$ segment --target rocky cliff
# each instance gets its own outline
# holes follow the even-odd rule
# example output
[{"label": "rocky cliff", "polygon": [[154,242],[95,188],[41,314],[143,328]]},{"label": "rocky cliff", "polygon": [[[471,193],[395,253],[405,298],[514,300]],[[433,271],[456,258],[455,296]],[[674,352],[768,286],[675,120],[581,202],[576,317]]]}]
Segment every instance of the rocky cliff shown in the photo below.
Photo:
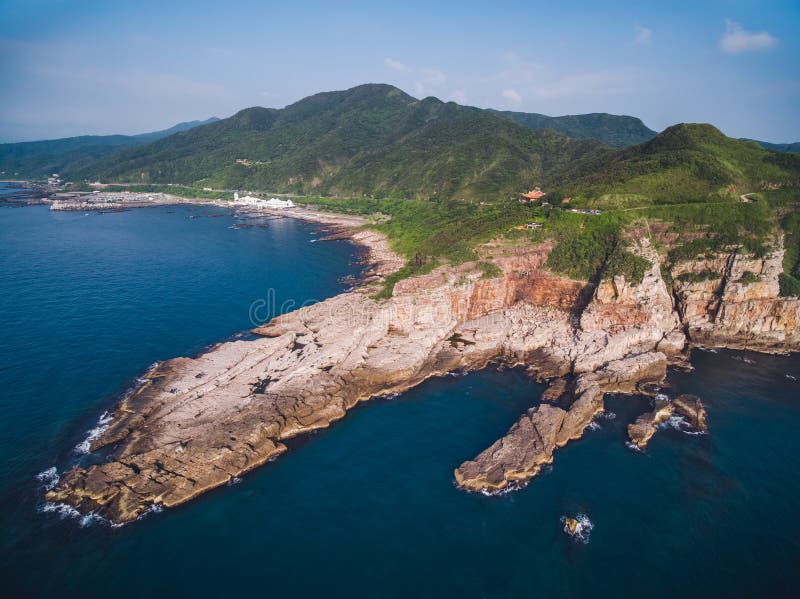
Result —
[{"label": "rocky cliff", "polygon": [[762,258],[746,254],[736,247],[727,252],[706,255],[673,267],[671,271],[678,308],[689,336],[695,344],[770,352],[797,351],[800,347],[800,299],[779,297],[779,276],[783,269],[784,252],[781,239],[777,239],[771,252]]},{"label": "rocky cliff", "polygon": [[[432,376],[458,369],[477,369],[494,360],[528,365],[539,378],[562,379],[548,396],[551,402],[532,407],[503,439],[455,471],[456,480],[465,490],[496,491],[526,482],[553,458],[553,450],[578,436],[601,408],[605,392],[637,392],[642,384],[662,380],[668,361],[679,359],[687,341],[684,331],[705,341],[729,344],[746,325],[746,335],[767,333],[765,348],[797,341],[796,304],[776,299],[772,277],[776,257],[765,260],[758,271],[765,284],[739,284],[732,278],[753,265],[723,260],[712,264],[720,269],[722,284],[671,289],[661,276],[661,258],[644,239],[635,249],[652,263],[640,284],[632,284],[621,277],[599,283],[585,308],[586,285],[547,272],[544,265],[553,244],[546,243],[493,259],[503,275],[485,279],[475,264],[441,267],[428,274],[398,282],[391,300],[373,300],[374,287],[363,287],[277,318],[256,330],[259,338],[222,343],[196,358],[176,358],[153,367],[140,386],[118,404],[110,426],[91,448],[114,447],[110,461],[70,472],[47,496],[50,501],[66,502],[84,512],[97,512],[116,522],[132,521],[152,506],[175,506],[283,454],[288,439],[331,425],[357,403],[379,395],[402,391]],[[742,326],[736,318],[747,315],[756,319]]]}]

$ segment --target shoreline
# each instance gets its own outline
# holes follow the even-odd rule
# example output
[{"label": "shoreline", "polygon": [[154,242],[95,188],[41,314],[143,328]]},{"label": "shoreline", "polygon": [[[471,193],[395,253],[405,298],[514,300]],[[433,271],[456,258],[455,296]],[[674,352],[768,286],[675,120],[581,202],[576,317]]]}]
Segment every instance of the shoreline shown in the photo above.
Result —
[{"label": "shoreline", "polygon": [[[661,257],[644,237],[634,249],[651,264],[640,283],[626,282],[623,276],[601,282],[576,320],[572,313],[583,295],[585,284],[548,272],[545,264],[553,244],[532,245],[519,252],[492,257],[501,274],[485,279],[475,263],[441,265],[430,273],[398,281],[390,298],[380,301],[372,298],[366,285],[283,315],[253,329],[256,339],[222,342],[196,357],[180,357],[161,362],[142,376],[142,384],[118,402],[107,430],[91,444],[91,451],[113,447],[110,461],[66,473],[58,487],[48,492],[47,501],[66,503],[84,513],[98,513],[117,523],[131,522],[154,507],[177,507],[278,457],[289,449],[286,441],[332,425],[357,404],[379,396],[404,391],[431,377],[453,371],[480,370],[494,360],[527,366],[533,377],[552,382],[541,401],[492,446],[453,470],[457,486],[468,491],[498,493],[524,485],[554,459],[554,451],[580,436],[603,409],[605,393],[656,395],[670,365],[685,365],[693,334],[705,333],[705,345],[725,346],[753,340],[751,334],[731,326],[745,312],[764,350],[779,343],[790,352],[800,341],[791,316],[800,309],[799,301],[774,298],[782,251],[762,259],[730,259],[726,280],[739,281],[741,269],[764,272],[766,281],[747,288],[732,282],[718,314],[702,312],[703,290],[685,287],[679,304],[661,273]],[[324,225],[369,249],[376,276],[386,275],[405,262],[389,249],[386,237],[363,228],[367,221],[359,217],[298,209],[245,209],[250,213],[292,217]],[[221,200],[176,199],[170,203],[236,208]],[[651,425],[663,415],[653,414]]]},{"label": "shoreline", "polygon": [[[212,206],[237,211],[292,218],[322,225],[329,228],[330,234],[319,240],[348,239],[366,251],[362,281],[369,282],[382,279],[403,267],[406,262],[404,258],[392,250],[387,237],[379,232],[365,228],[370,222],[359,216],[313,210],[297,206],[292,208],[263,208],[233,205],[229,200],[194,198],[186,198],[163,193],[126,192],[102,193],[97,194],[87,193],[76,194],[75,199],[52,197],[60,194],[41,198],[41,202],[51,206],[51,210],[60,211],[118,211],[139,208],[182,205],[197,206]],[[66,207],[58,208],[58,202],[64,203]]]}]

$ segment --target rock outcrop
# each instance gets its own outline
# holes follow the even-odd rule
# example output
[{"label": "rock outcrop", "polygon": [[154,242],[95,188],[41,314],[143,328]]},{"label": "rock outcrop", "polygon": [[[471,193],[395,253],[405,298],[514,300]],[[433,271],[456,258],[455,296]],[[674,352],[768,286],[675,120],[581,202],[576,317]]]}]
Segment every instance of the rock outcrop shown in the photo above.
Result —
[{"label": "rock outcrop", "polygon": [[657,398],[654,403],[654,409],[650,412],[640,415],[634,423],[628,425],[627,430],[630,442],[640,449],[644,449],[656,431],[656,427],[670,418],[675,410],[675,406],[666,398]]},{"label": "rock outcrop", "polygon": [[485,493],[497,493],[523,485],[540,472],[542,467],[552,462],[554,449],[582,436],[584,429],[603,408],[604,393],[626,393],[634,391],[638,385],[648,382],[658,382],[666,376],[667,356],[658,352],[650,352],[615,361],[596,372],[583,374],[576,378],[572,387],[565,392],[571,396],[564,409],[546,402],[533,407],[512,426],[508,433],[472,460],[465,462],[455,470],[454,474],[457,485],[466,490]]},{"label": "rock outcrop", "polygon": [[707,419],[707,414],[700,398],[694,395],[685,394],[677,396],[673,401],[675,412],[684,417],[692,428],[698,432],[704,432],[708,430]]},{"label": "rock outcrop", "polygon": [[709,255],[672,267],[675,293],[679,299],[678,307],[692,342],[699,345],[782,353],[800,349],[800,299],[779,297],[779,276],[782,272],[784,251],[779,238],[772,252],[763,258],[753,257],[733,248],[729,253]]},{"label": "rock outcrop", "polygon": [[[634,284],[621,277],[599,283],[586,306],[587,285],[551,274],[544,267],[551,242],[491,258],[503,274],[486,280],[475,264],[440,267],[430,273],[397,282],[391,300],[374,300],[375,287],[363,287],[277,318],[254,331],[258,338],[223,343],[194,358],[177,358],[157,365],[145,375],[144,382],[118,404],[109,427],[92,445],[92,450],[113,447],[109,461],[68,472],[47,495],[47,500],[67,503],[83,512],[97,512],[116,522],[131,521],[153,506],[175,506],[281,455],[286,449],[286,440],[330,425],[358,403],[379,395],[403,391],[427,378],[458,369],[479,369],[492,360],[527,365],[534,375],[544,379],[564,379],[562,390],[554,388],[541,404],[529,409],[499,442],[455,470],[456,482],[465,489],[492,492],[523,484],[553,459],[553,450],[578,437],[601,409],[606,392],[633,393],[646,383],[662,380],[667,364],[678,357],[686,346],[685,327],[700,340],[732,345],[743,327],[768,348],[797,342],[796,309],[791,302],[773,298],[774,285],[722,284],[718,305],[709,307],[710,300],[693,286],[675,289],[682,308],[676,311],[672,291],[662,279],[659,256],[643,239],[636,250],[652,263],[641,282]],[[379,278],[401,264],[377,239],[361,239],[381,249],[372,255],[381,265],[370,274]],[[689,400],[674,405],[676,410],[694,411],[693,422],[704,423],[704,416]],[[720,268],[727,273],[755,266],[737,264],[735,259]],[[759,271],[766,280],[774,275],[776,257]],[[738,317],[754,319],[747,324],[737,324]]]}]

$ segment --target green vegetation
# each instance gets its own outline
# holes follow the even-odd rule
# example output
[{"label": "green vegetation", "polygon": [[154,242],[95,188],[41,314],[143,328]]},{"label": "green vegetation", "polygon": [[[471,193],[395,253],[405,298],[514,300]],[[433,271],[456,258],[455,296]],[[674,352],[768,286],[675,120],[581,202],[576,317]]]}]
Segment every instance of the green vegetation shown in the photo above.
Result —
[{"label": "green vegetation", "polygon": [[747,285],[755,283],[759,281],[759,279],[757,275],[751,271],[744,271],[741,277],[738,282]]},{"label": "green vegetation", "polygon": [[[554,175],[548,183],[566,195],[575,196],[578,201],[602,208],[615,208],[684,203],[718,202],[727,200],[738,201],[740,194],[760,190],[762,185],[797,187],[800,168],[800,155],[765,151],[754,143],[729,138],[710,125],[684,124],[672,126],[647,143],[621,150],[600,152],[587,156]],[[616,201],[621,195],[624,201]]]},{"label": "green vegetation", "polygon": [[113,192],[122,192],[127,191],[141,193],[162,193],[169,194],[180,197],[191,198],[226,200],[231,200],[231,192],[211,191],[196,188],[177,185],[109,185],[102,191]]},{"label": "green vegetation", "polygon": [[113,156],[128,148],[150,142],[201,125],[209,123],[217,119],[204,120],[178,124],[166,130],[130,136],[124,135],[84,136],[41,141],[0,144],[0,170],[3,178],[13,177],[31,179],[44,179],[55,173],[72,172],[88,168],[102,158]]},{"label": "green vegetation", "polygon": [[605,278],[622,275],[629,281],[636,283],[641,281],[646,271],[652,265],[645,259],[633,254],[625,248],[631,244],[623,238],[624,219],[616,214],[606,214],[598,216],[586,216],[558,211],[552,214],[545,227],[559,243],[548,257],[547,266],[552,270],[579,280],[586,280],[596,283]]},{"label": "green vegetation", "polygon": [[715,279],[721,278],[721,274],[709,269],[705,269],[699,272],[687,272],[680,274],[677,278],[678,281],[690,283],[697,283]]},{"label": "green vegetation", "polygon": [[414,199],[485,199],[510,198],[542,181],[546,173],[563,168],[567,163],[604,147],[597,141],[570,139],[552,131],[533,131],[487,111],[428,98],[420,101],[391,86],[370,84],[339,92],[326,92],[309,97],[283,109],[249,108],[219,122],[172,136],[67,173],[73,178],[138,183],[177,183],[190,186],[232,189],[252,189],[320,195]]},{"label": "green vegetation", "polygon": [[549,129],[573,138],[585,138],[598,140],[612,147],[624,147],[639,144],[656,137],[656,132],[645,126],[640,119],[629,116],[622,116],[600,113],[554,117],[546,116],[541,114],[506,111],[496,111],[497,114],[528,128],[533,129]]},{"label": "green vegetation", "polygon": [[490,279],[498,277],[502,275],[503,271],[498,266],[494,264],[489,262],[484,262],[482,261],[477,263],[477,267],[481,272],[481,279]]},{"label": "green vegetation", "polygon": [[[553,271],[594,283],[617,274],[638,283],[649,267],[648,261],[631,253],[631,229],[669,247],[667,266],[737,248],[759,257],[766,255],[779,220],[786,230],[787,250],[782,289],[789,290],[800,283],[800,228],[796,222],[800,204],[800,154],[769,152],[754,142],[730,139],[710,125],[686,124],[673,126],[656,136],[637,119],[601,114],[552,118],[534,114],[498,113],[427,98],[420,101],[391,86],[373,84],[311,96],[283,109],[249,108],[231,117],[108,155],[83,159],[79,150],[64,176],[128,184],[108,189],[153,192],[213,199],[229,197],[226,192],[204,192],[201,188],[262,190],[303,194],[307,204],[326,210],[366,216],[371,227],[386,234],[395,250],[407,257],[407,265],[389,278],[377,297],[390,297],[395,283],[405,277],[431,271],[437,264],[476,261],[483,278],[498,276],[497,268],[481,260],[476,248],[484,242],[502,237],[537,242],[551,237],[556,243],[546,265]],[[539,184],[550,206],[517,203],[519,194]],[[599,208],[603,214],[573,213],[563,208]],[[544,227],[525,231],[524,223],[540,222]],[[614,150],[596,139],[615,145],[641,144]]]},{"label": "green vegetation", "polygon": [[780,277],[780,293],[784,296],[800,296],[800,213],[794,212],[785,217],[781,223],[784,233],[784,245],[785,249],[784,260],[784,271]]},{"label": "green vegetation", "polygon": [[751,140],[745,139],[745,141],[754,141],[762,147],[769,150],[781,152],[792,152],[796,153],[800,152],[800,142],[784,143],[773,143],[755,140]]}]

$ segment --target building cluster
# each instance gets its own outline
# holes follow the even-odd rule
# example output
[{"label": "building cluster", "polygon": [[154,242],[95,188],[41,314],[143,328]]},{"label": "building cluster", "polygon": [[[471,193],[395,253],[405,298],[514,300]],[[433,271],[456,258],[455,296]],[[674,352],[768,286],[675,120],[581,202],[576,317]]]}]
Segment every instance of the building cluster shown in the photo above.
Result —
[{"label": "building cluster", "polygon": [[267,200],[248,195],[241,197],[236,191],[233,202],[236,205],[250,206],[260,208],[266,208],[279,209],[296,207],[295,204],[290,200],[283,200],[276,198],[271,198]]},{"label": "building cluster", "polygon": [[598,209],[578,209],[574,208],[569,210],[569,212],[583,214],[600,215],[601,213],[602,212]]}]

